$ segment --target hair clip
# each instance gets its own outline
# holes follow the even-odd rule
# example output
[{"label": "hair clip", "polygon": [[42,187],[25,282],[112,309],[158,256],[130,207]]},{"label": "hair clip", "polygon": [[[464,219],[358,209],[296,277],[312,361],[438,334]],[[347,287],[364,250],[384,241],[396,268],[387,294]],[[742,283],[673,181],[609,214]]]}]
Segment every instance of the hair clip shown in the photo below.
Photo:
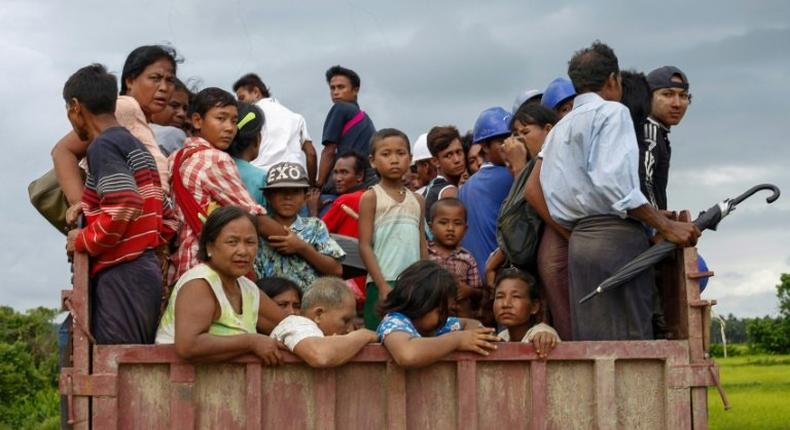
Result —
[{"label": "hair clip", "polygon": [[255,119],[256,119],[256,114],[253,112],[249,112],[238,122],[237,127],[237,129],[240,130],[247,124]]}]

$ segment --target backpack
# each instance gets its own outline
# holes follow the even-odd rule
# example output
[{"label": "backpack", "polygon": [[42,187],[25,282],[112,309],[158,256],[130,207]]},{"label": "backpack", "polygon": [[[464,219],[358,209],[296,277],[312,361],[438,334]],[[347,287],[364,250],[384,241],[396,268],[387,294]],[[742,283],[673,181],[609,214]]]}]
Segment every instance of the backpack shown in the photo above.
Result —
[{"label": "backpack", "polygon": [[513,183],[509,192],[502,204],[497,218],[496,233],[497,243],[511,264],[525,270],[532,271],[537,268],[537,252],[544,223],[538,214],[529,204],[524,197],[527,180],[534,167],[535,162],[534,158],[523,170]]}]

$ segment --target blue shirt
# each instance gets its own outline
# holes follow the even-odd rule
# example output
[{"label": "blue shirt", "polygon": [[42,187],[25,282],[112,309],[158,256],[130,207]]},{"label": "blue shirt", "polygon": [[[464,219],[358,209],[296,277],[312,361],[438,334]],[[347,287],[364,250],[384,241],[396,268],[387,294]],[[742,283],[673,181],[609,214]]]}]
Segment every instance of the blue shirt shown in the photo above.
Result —
[{"label": "blue shirt", "polygon": [[[422,337],[419,333],[411,320],[406,316],[397,312],[391,312],[384,317],[377,328],[377,333],[380,342],[383,342],[385,337],[392,332],[406,332],[411,337]],[[460,318],[455,317],[448,317],[444,326],[436,330],[434,336],[439,336],[450,332],[462,330]]]},{"label": "blue shirt", "polygon": [[266,201],[262,189],[267,183],[267,172],[266,170],[253,165],[245,160],[233,157],[239,171],[241,180],[250,194],[257,203],[266,208]]},{"label": "blue shirt", "polygon": [[337,156],[347,151],[353,151],[362,156],[366,161],[369,154],[369,148],[370,140],[375,131],[375,127],[369,116],[365,113],[364,118],[349,129],[347,133],[343,134],[343,129],[361,110],[356,103],[344,102],[336,102],[332,107],[326,117],[323,129],[322,144],[333,143],[337,145]]},{"label": "blue shirt", "polygon": [[641,192],[638,168],[639,153],[633,124],[628,109],[622,104],[605,100],[595,93],[585,93],[575,97],[573,110],[552,129],[546,139],[542,153],[543,159],[540,180],[547,205],[552,218],[563,226],[570,228],[580,219],[595,215],[615,215],[625,218],[628,210],[637,208],[649,202]]},{"label": "blue shirt", "polygon": [[508,169],[503,166],[496,166],[490,163],[484,163],[479,171],[470,177],[468,181],[460,188],[458,197],[466,207],[468,228],[462,242],[462,246],[471,252],[477,264],[480,275],[484,280],[485,272],[485,263],[490,254],[497,247],[496,234],[496,223],[499,210],[511,187],[513,179]]}]

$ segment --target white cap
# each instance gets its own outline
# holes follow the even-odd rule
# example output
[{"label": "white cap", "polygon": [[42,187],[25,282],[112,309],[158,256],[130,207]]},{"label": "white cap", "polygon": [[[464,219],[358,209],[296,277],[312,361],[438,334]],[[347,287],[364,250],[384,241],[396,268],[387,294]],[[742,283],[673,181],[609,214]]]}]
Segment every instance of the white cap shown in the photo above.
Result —
[{"label": "white cap", "polygon": [[416,162],[424,160],[431,159],[432,155],[428,149],[427,140],[427,132],[419,136],[415,142],[414,145],[412,157],[412,165],[416,164]]},{"label": "white cap", "polygon": [[542,96],[542,91],[534,89],[529,89],[531,90],[526,90],[521,93],[515,98],[512,108],[512,114],[514,115],[522,104],[528,100],[534,97],[538,97]]}]

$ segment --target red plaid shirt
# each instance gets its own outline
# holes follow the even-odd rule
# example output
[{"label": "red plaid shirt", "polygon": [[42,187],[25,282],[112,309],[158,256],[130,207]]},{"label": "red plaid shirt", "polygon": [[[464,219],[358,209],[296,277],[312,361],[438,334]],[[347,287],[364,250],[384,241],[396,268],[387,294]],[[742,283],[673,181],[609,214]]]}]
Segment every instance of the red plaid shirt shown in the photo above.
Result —
[{"label": "red plaid shirt", "polygon": [[460,282],[465,282],[470,288],[482,288],[482,284],[478,270],[477,264],[471,253],[463,247],[459,246],[446,257],[439,254],[435,241],[428,241],[428,249],[429,259],[437,263],[455,275]]},{"label": "red plaid shirt", "polygon": [[[183,150],[194,147],[204,147],[208,149],[198,151],[183,161],[180,170],[184,185],[192,194],[199,206],[206,208],[212,203],[222,206],[236,205],[255,215],[264,215],[267,211],[255,202],[243,184],[235,162],[229,154],[214,147],[204,139],[197,136],[186,139]],[[176,214],[181,223],[178,238],[179,248],[171,257],[171,268],[168,278],[169,285],[176,282],[182,274],[199,263],[197,256],[198,252],[198,237],[184,220],[184,216],[180,207],[176,204]],[[169,157],[169,170],[172,178],[176,175],[172,172],[175,153]]]}]

